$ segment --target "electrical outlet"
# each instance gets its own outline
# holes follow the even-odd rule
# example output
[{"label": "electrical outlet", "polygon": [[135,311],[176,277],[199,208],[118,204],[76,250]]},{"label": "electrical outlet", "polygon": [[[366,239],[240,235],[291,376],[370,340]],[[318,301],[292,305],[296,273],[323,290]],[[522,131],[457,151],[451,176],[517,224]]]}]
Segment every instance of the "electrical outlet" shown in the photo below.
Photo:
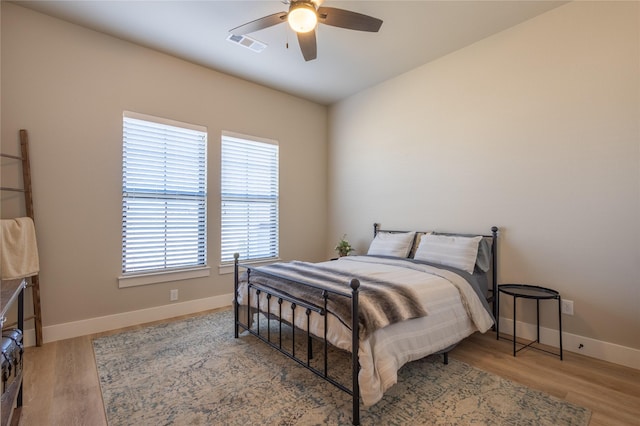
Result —
[{"label": "electrical outlet", "polygon": [[573,315],[574,313],[574,302],[570,300],[562,300],[561,308],[561,312],[564,314],[569,315]]},{"label": "electrical outlet", "polygon": [[178,299],[178,289],[174,289],[170,290],[170,301],[177,301]]}]

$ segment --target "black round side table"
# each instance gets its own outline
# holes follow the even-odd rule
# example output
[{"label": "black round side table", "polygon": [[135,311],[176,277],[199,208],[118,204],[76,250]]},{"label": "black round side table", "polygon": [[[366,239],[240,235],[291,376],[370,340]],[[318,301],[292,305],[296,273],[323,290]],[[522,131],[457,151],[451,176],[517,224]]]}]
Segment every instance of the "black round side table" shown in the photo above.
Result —
[{"label": "black round side table", "polygon": [[[555,290],[543,287],[525,284],[503,284],[498,286],[498,298],[496,306],[496,329],[497,339],[500,340],[499,327],[499,304],[500,293],[504,293],[513,297],[513,356],[515,357],[517,352],[527,347],[557,355],[563,360],[562,332],[561,309],[561,295]],[[548,300],[555,299],[558,303],[559,346],[560,351],[559,355],[531,345],[535,343],[540,343],[540,310],[539,308],[540,300]],[[536,300],[537,327],[537,333],[536,340],[526,344],[521,344],[523,346],[516,350],[516,303],[518,298],[528,299],[532,299]]]}]

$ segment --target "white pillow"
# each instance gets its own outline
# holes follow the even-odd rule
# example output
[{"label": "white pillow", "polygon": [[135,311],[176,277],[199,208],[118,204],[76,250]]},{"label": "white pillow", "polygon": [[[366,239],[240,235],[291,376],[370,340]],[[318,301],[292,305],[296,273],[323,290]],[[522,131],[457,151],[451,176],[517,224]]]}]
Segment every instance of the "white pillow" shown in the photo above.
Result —
[{"label": "white pillow", "polygon": [[371,243],[367,255],[380,255],[400,257],[407,257],[411,249],[415,233],[413,232],[392,233],[388,232],[379,232]]},{"label": "white pillow", "polygon": [[483,236],[469,237],[468,237],[427,234],[422,236],[420,242],[413,259],[421,260],[453,267],[472,273],[475,265],[478,252],[478,246]]}]

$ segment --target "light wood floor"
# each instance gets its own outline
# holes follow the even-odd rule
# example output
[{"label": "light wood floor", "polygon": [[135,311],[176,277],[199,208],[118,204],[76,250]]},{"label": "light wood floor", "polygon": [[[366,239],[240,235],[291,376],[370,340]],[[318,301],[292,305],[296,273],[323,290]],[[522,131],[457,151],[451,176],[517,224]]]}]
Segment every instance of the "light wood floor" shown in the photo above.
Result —
[{"label": "light wood floor", "polygon": [[[548,393],[565,400],[587,407],[592,410],[591,426],[640,425],[640,371],[597,360],[565,351],[564,362],[551,355],[531,349],[525,349],[513,358],[511,344],[505,340],[496,341],[494,332],[489,332],[484,335],[477,334],[465,340],[451,352],[451,357],[468,363],[484,370]],[[50,425],[73,426],[101,426],[106,424],[91,341],[95,334],[46,344],[41,347],[27,347],[25,358],[24,404],[20,424],[26,426],[46,426]]]}]

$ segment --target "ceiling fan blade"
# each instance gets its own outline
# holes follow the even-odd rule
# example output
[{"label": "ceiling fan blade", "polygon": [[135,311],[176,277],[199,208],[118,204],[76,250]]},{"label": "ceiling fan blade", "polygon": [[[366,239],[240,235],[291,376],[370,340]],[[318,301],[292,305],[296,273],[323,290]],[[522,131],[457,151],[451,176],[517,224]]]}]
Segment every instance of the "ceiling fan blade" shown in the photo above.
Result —
[{"label": "ceiling fan blade", "polygon": [[254,32],[259,30],[273,26],[283,22],[286,22],[287,12],[279,12],[258,19],[242,25],[232,29],[229,32],[233,34],[239,36]]},{"label": "ceiling fan blade", "polygon": [[371,32],[378,32],[383,22],[382,20],[366,15],[350,11],[331,7],[320,7],[317,9],[319,22],[332,26],[348,29]]},{"label": "ceiling fan blade", "polygon": [[317,58],[317,51],[316,34],[315,29],[306,33],[297,33],[299,44],[301,50],[305,61],[313,60]]}]

